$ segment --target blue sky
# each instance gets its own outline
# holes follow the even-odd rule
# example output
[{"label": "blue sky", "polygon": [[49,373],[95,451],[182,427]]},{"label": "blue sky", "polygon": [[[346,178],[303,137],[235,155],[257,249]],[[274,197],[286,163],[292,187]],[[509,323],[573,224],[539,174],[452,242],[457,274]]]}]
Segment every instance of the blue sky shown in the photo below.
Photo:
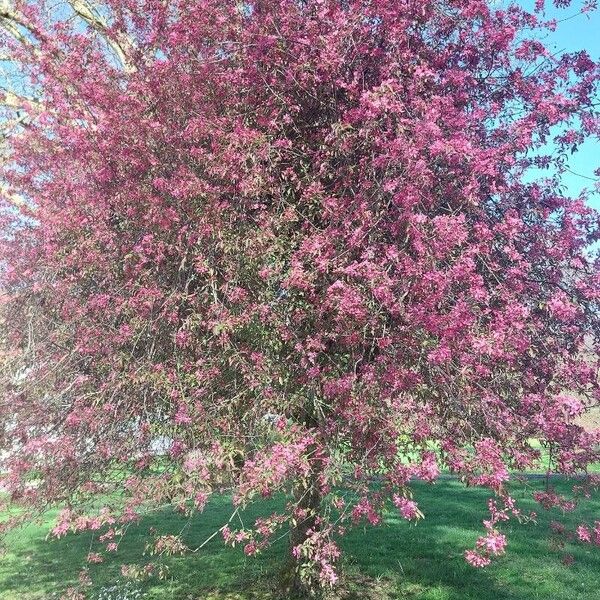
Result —
[{"label": "blue sky", "polygon": [[[555,52],[562,51],[570,52],[582,50],[586,50],[594,61],[600,61],[600,8],[590,14],[585,15],[577,14],[582,2],[575,0],[570,8],[562,9],[557,9],[552,6],[552,0],[546,0],[546,14],[549,18],[568,19],[558,23],[557,31],[549,34],[544,41],[547,46]],[[578,195],[583,188],[593,189],[594,182],[589,179],[598,179],[594,175],[594,170],[600,167],[600,141],[596,139],[587,141],[570,160],[570,168],[580,175],[570,174],[565,175],[564,181],[570,195]],[[600,194],[594,193],[590,199],[590,203],[600,210]],[[533,8],[534,0],[521,0],[520,4],[529,10]]]}]

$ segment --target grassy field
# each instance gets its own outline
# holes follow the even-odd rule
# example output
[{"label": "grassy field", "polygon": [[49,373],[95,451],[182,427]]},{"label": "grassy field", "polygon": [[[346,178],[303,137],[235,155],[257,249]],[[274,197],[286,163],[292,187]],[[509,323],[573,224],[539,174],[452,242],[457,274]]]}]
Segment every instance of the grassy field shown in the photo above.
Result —
[{"label": "grassy field", "polygon": [[[538,480],[515,492],[525,507],[539,512],[538,524],[511,523],[503,529],[509,536],[508,553],[484,571],[473,570],[463,560],[462,551],[472,545],[482,530],[480,521],[486,517],[486,490],[466,489],[454,481],[444,480],[432,486],[416,484],[416,496],[427,518],[413,526],[390,513],[384,526],[355,529],[343,539],[345,584],[341,596],[348,599],[479,600],[590,600],[600,597],[600,550],[573,544],[559,551],[551,541],[548,524],[559,513],[543,511],[528,498],[532,486],[542,486]],[[258,557],[246,558],[240,548],[229,549],[215,538],[198,553],[169,559],[170,574],[165,580],[151,579],[136,585],[148,600],[264,600],[276,598],[272,584],[285,548],[285,539]],[[57,540],[45,540],[53,514],[42,521],[15,532],[8,540],[0,565],[0,600],[45,600],[58,597],[58,592],[77,580],[78,573],[88,552],[96,547],[89,534],[70,536]],[[185,537],[190,545],[199,544],[229,517],[232,507],[225,497],[213,501],[203,514],[190,522],[169,511],[164,511],[131,528],[117,555],[100,565],[92,565],[89,569],[95,584],[90,590],[90,598],[96,599],[101,591],[119,582],[120,564],[149,560],[141,555],[150,526],[169,534],[185,527]],[[584,519],[590,520],[600,515],[600,499],[596,498],[566,518],[572,526]],[[277,501],[258,506],[243,517],[249,520],[278,506]],[[565,551],[575,556],[575,563],[569,568],[560,562]],[[109,600],[116,597],[103,595]]]}]

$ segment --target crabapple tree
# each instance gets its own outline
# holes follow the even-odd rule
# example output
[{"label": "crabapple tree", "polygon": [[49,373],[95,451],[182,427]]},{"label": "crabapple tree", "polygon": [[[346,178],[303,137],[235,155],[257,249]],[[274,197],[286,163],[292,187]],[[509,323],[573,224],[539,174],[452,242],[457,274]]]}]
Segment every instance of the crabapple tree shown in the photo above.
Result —
[{"label": "crabapple tree", "polygon": [[[510,473],[541,467],[538,440],[545,449],[544,470],[578,477],[575,492],[585,496],[597,483],[587,470],[598,458],[599,431],[580,426],[579,416],[598,402],[597,355],[600,281],[595,252],[599,220],[587,201],[593,189],[571,198],[562,186],[571,153],[600,132],[598,101],[599,65],[585,52],[552,54],[543,44],[543,34],[557,26],[540,0],[529,11],[516,3],[467,0],[3,0],[0,4],[2,166],[0,170],[2,395],[0,401],[1,486],[24,510],[2,528],[50,506],[62,506],[53,534],[92,529],[99,535],[91,563],[114,551],[127,524],[166,503],[198,520],[212,493],[231,493],[233,520],[215,525],[219,536],[252,556],[289,531],[289,587],[305,594],[336,582],[337,538],[354,522],[380,523],[390,507],[409,521],[423,517],[411,486],[416,478],[434,483],[441,470],[490,491],[490,516],[466,559],[477,568],[506,550],[502,521],[527,518],[510,494]],[[241,526],[237,517],[250,502],[276,494],[286,498],[279,512]],[[175,533],[151,540],[154,555],[185,551],[190,544]],[[575,500],[549,489],[536,497],[545,506],[573,507]],[[582,523],[575,534],[584,543],[600,545],[600,524]],[[591,12],[595,2],[572,4],[570,11]]]}]

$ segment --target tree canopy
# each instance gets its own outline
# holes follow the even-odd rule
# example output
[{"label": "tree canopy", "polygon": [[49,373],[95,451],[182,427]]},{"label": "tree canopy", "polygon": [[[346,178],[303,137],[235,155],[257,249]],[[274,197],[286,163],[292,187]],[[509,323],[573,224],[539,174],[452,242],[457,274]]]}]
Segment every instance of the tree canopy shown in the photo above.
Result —
[{"label": "tree canopy", "polygon": [[[219,534],[254,555],[289,528],[299,585],[312,587],[336,583],[337,538],[352,522],[380,523],[383,507],[391,502],[408,521],[422,516],[410,487],[414,478],[435,482],[442,470],[491,490],[490,514],[478,543],[465,557],[473,566],[484,566],[505,549],[502,520],[526,518],[510,494],[510,473],[539,467],[539,441],[548,451],[548,472],[580,477],[579,491],[599,485],[586,471],[599,457],[599,431],[582,428],[577,417],[598,403],[598,215],[581,196],[567,197],[561,182],[571,151],[600,132],[598,100],[599,67],[586,52],[551,54],[541,35],[557,24],[545,18],[543,0],[530,13],[516,4],[478,0],[68,0],[5,0],[0,6],[0,40],[4,70],[1,115],[5,148],[0,172],[2,393],[0,412],[3,484],[13,501],[36,510],[63,505],[54,533],[98,529],[108,552],[117,546],[119,526],[166,502],[183,511],[201,512],[212,493],[232,492],[233,513],[253,500],[281,492],[289,498],[284,511],[241,529],[223,523]],[[581,541],[600,544],[600,526],[581,524]],[[548,490],[539,501],[568,508],[572,501]],[[155,539],[157,553],[182,545],[175,535]]]}]

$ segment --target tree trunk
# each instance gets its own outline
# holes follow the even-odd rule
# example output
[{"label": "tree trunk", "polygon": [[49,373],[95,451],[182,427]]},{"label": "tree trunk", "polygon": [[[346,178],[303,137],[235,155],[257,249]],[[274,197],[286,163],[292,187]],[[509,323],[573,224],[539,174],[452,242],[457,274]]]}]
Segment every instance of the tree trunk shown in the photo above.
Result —
[{"label": "tree trunk", "polygon": [[303,544],[308,539],[309,533],[319,530],[318,519],[321,507],[321,495],[318,484],[317,472],[313,472],[307,479],[299,482],[294,489],[294,498],[297,507],[306,513],[304,518],[300,519],[290,531],[290,558],[284,572],[284,584],[290,598],[312,598],[318,595],[314,580],[307,576],[307,569],[310,569],[310,561],[303,554],[296,558],[291,554],[294,548]]}]

